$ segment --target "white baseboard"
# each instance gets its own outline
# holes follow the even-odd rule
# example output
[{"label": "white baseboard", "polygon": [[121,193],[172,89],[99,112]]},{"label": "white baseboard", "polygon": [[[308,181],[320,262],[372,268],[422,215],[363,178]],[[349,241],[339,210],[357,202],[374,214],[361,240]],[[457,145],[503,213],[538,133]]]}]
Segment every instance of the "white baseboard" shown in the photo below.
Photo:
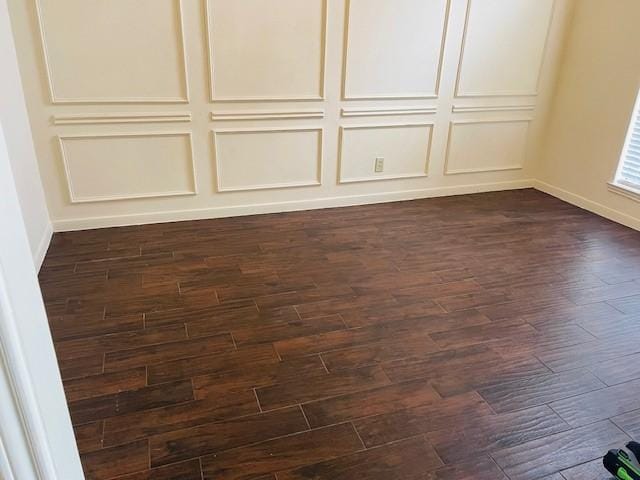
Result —
[{"label": "white baseboard", "polygon": [[533,181],[534,188],[548,194],[558,198],[564,201],[589,211],[615,222],[636,230],[640,230],[640,219],[631,216],[581,196],[538,180]]},{"label": "white baseboard", "polygon": [[43,262],[51,242],[54,228],[50,222],[46,227],[43,233],[36,249],[33,253],[34,264],[37,272],[39,271]]},{"label": "white baseboard", "polygon": [[411,200],[417,199],[516,189],[531,188],[534,181],[529,179],[514,181],[458,186],[370,194],[324,198],[223,207],[216,207],[192,210],[174,211],[167,211],[129,215],[94,217],[60,220],[54,220],[53,225],[54,231],[67,231],[168,222],[229,217],[328,208]]}]

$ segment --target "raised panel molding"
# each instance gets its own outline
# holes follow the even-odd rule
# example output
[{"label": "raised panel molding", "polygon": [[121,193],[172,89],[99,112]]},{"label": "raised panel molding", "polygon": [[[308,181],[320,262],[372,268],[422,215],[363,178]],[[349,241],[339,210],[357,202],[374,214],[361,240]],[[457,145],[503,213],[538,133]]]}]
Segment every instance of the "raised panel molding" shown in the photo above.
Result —
[{"label": "raised panel molding", "polygon": [[[141,132],[139,133],[116,133],[58,136],[60,150],[66,176],[68,191],[72,203],[100,202],[118,200],[189,195],[197,194],[196,178],[191,132]],[[178,160],[183,161],[180,169],[179,165]],[[104,142],[111,144],[105,148]],[[162,141],[167,139],[176,141]]]},{"label": "raised panel molding", "polygon": [[[323,100],[325,95],[326,44],[328,13],[327,0],[209,0],[205,0],[209,70],[210,101],[215,102],[254,102]],[[216,31],[215,22],[225,35],[225,41],[215,42]],[[255,42],[246,43],[248,31],[262,33],[254,36]],[[231,9],[228,13],[215,12],[219,8]],[[269,37],[276,45],[269,45],[264,42]],[[294,82],[298,82],[297,91],[291,91]],[[218,66],[226,57],[228,64]],[[225,93],[225,87],[234,91]],[[223,76],[217,72],[225,72]]]},{"label": "raised panel molding", "polygon": [[[126,0],[111,0],[107,2],[96,0],[35,0],[37,17],[49,92],[52,104],[162,103],[189,103],[188,73],[186,59],[182,5],[182,0],[139,0],[133,3]],[[161,19],[160,7],[163,2],[171,4],[170,16],[161,24],[150,23],[150,19]],[[115,87],[123,90],[131,88],[131,93],[95,94]],[[146,92],[163,83],[162,87],[168,91],[150,95]],[[47,16],[46,2],[52,2],[51,11],[57,15],[55,21]],[[59,27],[57,41],[53,40],[56,34],[49,30],[56,21]],[[175,38],[174,48],[159,41],[167,42],[172,34]],[[162,65],[170,56],[174,49],[174,61],[169,65]],[[75,81],[76,85],[64,88],[64,81]],[[99,33],[105,34],[103,46],[99,42]],[[154,71],[151,60],[157,62],[158,71]],[[137,33],[130,38],[124,38],[124,33]],[[99,18],[100,22],[92,25],[91,18]],[[136,51],[136,47],[147,48],[144,52]],[[101,54],[100,46],[108,52]],[[64,56],[70,57],[66,66]],[[87,67],[87,71],[83,73],[81,66]],[[77,18],[68,18],[72,12]],[[74,93],[74,89],[87,91]],[[70,74],[64,69],[73,69]],[[177,92],[168,92],[175,87]],[[93,89],[97,91],[93,94],[88,94]]]},{"label": "raised panel molding", "polygon": [[307,110],[274,110],[268,111],[264,110],[242,111],[238,110],[222,111],[217,111],[211,112],[210,119],[213,121],[246,120],[267,120],[290,119],[313,119],[324,118],[326,112],[322,109],[311,109]]},{"label": "raised panel molding", "polygon": [[462,44],[455,89],[455,97],[537,96],[540,73],[555,7],[555,0],[468,0]]},{"label": "raised panel molding", "polygon": [[[297,187],[318,186],[322,184],[323,142],[323,127],[288,127],[279,128],[216,129],[212,131],[213,137],[217,188],[219,192],[233,192]],[[225,137],[232,140],[226,140],[229,144],[225,145]]]},{"label": "raised panel molding", "polygon": [[480,173],[522,169],[525,161],[529,126],[532,119],[484,119],[451,121],[449,128],[445,160],[444,175],[450,175]]},{"label": "raised panel molding", "polygon": [[[426,99],[438,97],[450,5],[450,0],[346,0],[342,96],[344,100],[389,99]],[[402,28],[389,28],[394,21],[402,24]]]},{"label": "raised panel molding", "polygon": [[190,112],[140,113],[126,112],[128,113],[105,113],[83,114],[53,115],[52,120],[54,125],[70,125],[93,124],[115,124],[138,123],[162,123],[185,122],[190,122],[192,117]]},{"label": "raised panel molding", "polygon": [[478,106],[456,105],[452,105],[452,113],[474,113],[497,112],[509,112],[530,111],[534,111],[536,106],[533,104],[528,105],[513,105],[491,106]]},{"label": "raised panel molding", "polygon": [[367,107],[345,108],[341,108],[341,117],[355,117],[378,116],[409,115],[431,115],[437,113],[437,107],[433,106],[425,107],[415,107],[406,106],[402,107]]},{"label": "raised panel molding", "polygon": [[[339,183],[343,184],[350,183],[428,177],[428,171],[434,126],[433,122],[422,123],[411,123],[375,125],[342,126],[340,130],[339,151]],[[375,160],[379,157],[385,158],[385,169],[387,173],[375,173],[374,168]],[[375,131],[378,134],[367,137],[367,132]]]}]

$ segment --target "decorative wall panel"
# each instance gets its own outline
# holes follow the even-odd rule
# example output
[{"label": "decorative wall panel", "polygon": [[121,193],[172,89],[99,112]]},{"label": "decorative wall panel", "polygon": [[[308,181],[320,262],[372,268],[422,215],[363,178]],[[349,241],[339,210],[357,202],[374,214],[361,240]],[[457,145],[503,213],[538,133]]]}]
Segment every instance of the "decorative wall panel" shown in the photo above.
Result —
[{"label": "decorative wall panel", "polygon": [[37,0],[42,46],[44,52],[50,93],[53,103],[100,103],[159,102],[172,103],[189,101],[183,37],[181,0]]},{"label": "decorative wall panel", "polygon": [[217,171],[218,191],[226,191],[251,190],[319,185],[321,181],[322,153],[322,128],[266,128],[265,129],[219,130],[214,131],[214,143]]},{"label": "decorative wall panel", "polygon": [[348,0],[348,17],[345,62],[344,97],[348,99],[381,98],[437,98],[445,35],[448,0]]},{"label": "decorative wall panel", "polygon": [[326,21],[326,0],[207,0],[212,99],[218,101],[241,100],[276,100],[321,99],[324,95],[324,76]]},{"label": "decorative wall panel", "polygon": [[[417,177],[423,177],[427,175],[433,129],[433,124],[418,124],[343,127],[341,134],[340,167],[340,182],[345,183],[362,181],[383,180]],[[384,165],[381,172],[375,172],[375,165],[376,159],[383,159]]]},{"label": "decorative wall panel", "polygon": [[71,201],[75,203],[195,194],[196,190],[192,154],[191,135],[187,132],[175,133],[140,133],[60,136],[59,140],[66,174]]},{"label": "decorative wall panel", "polygon": [[517,96],[536,95],[538,91],[538,82],[554,4],[554,0],[469,0],[463,43],[463,48],[458,75],[457,96]]},{"label": "decorative wall panel", "polygon": [[524,166],[526,155],[528,131],[530,120],[471,120],[451,122],[448,141],[445,174],[452,174],[488,172],[494,171],[520,169]]}]

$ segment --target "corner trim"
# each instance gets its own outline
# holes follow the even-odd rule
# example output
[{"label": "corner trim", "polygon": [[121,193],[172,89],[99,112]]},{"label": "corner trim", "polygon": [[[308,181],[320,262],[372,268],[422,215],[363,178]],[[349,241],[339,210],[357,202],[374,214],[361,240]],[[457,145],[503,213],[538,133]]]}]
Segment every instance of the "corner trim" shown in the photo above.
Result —
[{"label": "corner trim", "polygon": [[49,222],[46,226],[44,231],[36,248],[32,253],[35,269],[37,273],[40,270],[49,247],[52,239],[53,233],[53,225]]},{"label": "corner trim", "polygon": [[32,460],[40,479],[53,479],[58,478],[54,461],[42,419],[42,415],[33,388],[33,381],[26,364],[21,338],[16,327],[16,320],[6,288],[6,275],[0,264],[0,316],[3,320],[0,324],[0,356],[6,367],[9,382],[12,389],[16,404],[21,414],[21,419],[32,456]]},{"label": "corner trim", "polygon": [[538,190],[560,199],[566,202],[581,208],[615,222],[635,230],[640,231],[640,218],[636,218],[604,205],[568,191],[538,180],[534,180],[533,187]]}]

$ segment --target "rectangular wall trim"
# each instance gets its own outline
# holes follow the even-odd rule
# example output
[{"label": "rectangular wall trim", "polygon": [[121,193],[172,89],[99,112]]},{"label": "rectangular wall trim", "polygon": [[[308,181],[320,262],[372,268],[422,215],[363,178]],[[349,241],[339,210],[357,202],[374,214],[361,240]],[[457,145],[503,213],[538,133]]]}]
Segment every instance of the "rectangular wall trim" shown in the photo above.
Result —
[{"label": "rectangular wall trim", "polygon": [[[322,182],[323,151],[324,133],[323,127],[314,127],[256,128],[232,129],[216,129],[212,130],[217,188],[218,192],[233,192],[300,187],[320,186]],[[313,178],[303,180],[277,181],[264,183],[259,182],[243,185],[225,185],[225,178],[222,155],[220,149],[222,136],[250,135],[289,134],[304,133],[314,132],[318,135],[314,143],[316,148],[313,172]],[[254,158],[252,155],[252,161],[260,162],[262,157]],[[273,165],[265,170],[277,169],[277,165]],[[279,160],[275,154],[271,153],[273,160]],[[243,145],[248,145],[246,140]],[[298,161],[296,157],[293,161]],[[295,167],[295,162],[291,167]]]},{"label": "rectangular wall trim", "polygon": [[[72,203],[84,203],[147,198],[180,196],[197,194],[197,186],[195,166],[194,161],[192,135],[190,132],[141,132],[137,133],[117,133],[95,134],[69,135],[59,135],[58,140],[61,156],[64,166],[66,177],[69,196]],[[106,139],[133,138],[158,138],[160,137],[183,137],[188,140],[189,150],[189,167],[191,178],[190,182],[193,188],[186,190],[145,192],[140,194],[88,195],[83,196],[76,193],[73,182],[73,174],[66,144],[67,142],[75,140]]]},{"label": "rectangular wall trim", "polygon": [[[372,199],[405,191],[456,191],[453,187],[519,182],[528,176],[544,128],[566,26],[570,24],[572,0],[141,0],[37,0],[46,42],[33,41],[39,21],[34,4],[11,0],[11,19],[22,71],[37,73],[23,78],[37,154],[51,217],[60,221],[117,215],[156,218],[147,212],[229,211],[246,206],[323,204],[323,199],[346,198]],[[456,98],[456,85],[462,64],[462,93],[531,93],[535,74],[540,73],[539,95]],[[450,122],[516,120],[532,117],[525,146],[525,124],[457,125],[450,139]],[[47,67],[54,83],[56,103],[48,99]],[[543,32],[549,36],[544,59],[538,57]],[[501,35],[514,32],[515,45],[500,41]],[[467,35],[465,61],[460,63],[464,31]],[[549,33],[546,29],[551,2],[555,6]],[[156,137],[168,133],[181,133],[184,137]]]},{"label": "rectangular wall trim", "polygon": [[453,105],[452,108],[452,113],[474,113],[497,112],[508,112],[531,111],[535,111],[535,104],[528,104],[526,105],[481,106]]},{"label": "rectangular wall trim", "polygon": [[42,50],[44,57],[44,64],[50,97],[53,104],[102,104],[135,103],[143,104],[148,103],[188,103],[190,98],[188,73],[186,55],[186,44],[184,36],[184,20],[182,0],[172,0],[175,4],[175,14],[178,19],[176,35],[180,46],[180,57],[183,91],[181,95],[173,96],[150,96],[132,95],[122,96],[118,95],[111,97],[85,96],[81,95],[73,96],[64,96],[59,94],[55,84],[55,63],[50,56],[50,47],[48,40],[46,21],[43,14],[42,0],[35,0],[36,12]]},{"label": "rectangular wall trim", "polygon": [[[439,25],[440,29],[436,36],[439,43],[433,64],[435,72],[433,76],[433,85],[425,90],[404,91],[396,87],[394,92],[387,88],[379,93],[362,93],[352,92],[350,88],[349,62],[355,55],[352,51],[351,41],[354,37],[352,24],[354,4],[357,0],[346,0],[343,46],[342,85],[342,100],[374,100],[397,99],[436,99],[439,95],[443,61],[447,35],[451,5],[451,0],[443,0],[443,18]],[[413,65],[414,74],[417,64],[423,68],[430,67],[432,62],[426,62],[421,59],[414,59],[407,64]],[[431,28],[425,28],[421,24],[421,28],[415,30],[431,35]],[[388,33],[405,34],[401,29],[388,29]],[[428,8],[430,4],[420,0],[418,4],[424,8]],[[424,16],[426,24],[431,18],[435,18],[435,14]],[[380,14],[387,22],[388,11]],[[367,5],[367,9],[377,10],[376,6]],[[379,63],[379,58],[369,64],[369,71],[372,64]],[[400,4],[392,4],[394,9],[400,9]],[[406,50],[410,43],[406,43],[401,51]],[[416,44],[423,45],[428,42],[417,41]],[[376,51],[375,47],[371,50]]]},{"label": "rectangular wall trim", "polygon": [[[433,136],[434,126],[434,122],[422,122],[420,123],[407,123],[376,125],[368,125],[342,126],[340,130],[339,143],[339,166],[338,183],[343,184],[365,182],[404,179],[427,177],[429,166]],[[345,165],[346,159],[345,155],[346,141],[345,137],[347,132],[351,131],[376,130],[413,129],[423,127],[428,129],[426,141],[425,150],[420,153],[424,156],[419,171],[407,172],[400,172],[393,174],[347,177],[345,175]],[[371,154],[369,160],[373,160],[379,154]],[[397,146],[402,149],[402,144]]]},{"label": "rectangular wall trim", "polygon": [[312,119],[324,118],[325,112],[323,109],[310,109],[306,110],[302,109],[292,110],[261,110],[243,111],[239,110],[235,111],[231,110],[227,111],[217,111],[211,112],[210,117],[211,121],[249,120],[267,120],[290,119]]},{"label": "rectangular wall trim", "polygon": [[[474,46],[469,40],[469,35],[471,26],[473,8],[478,4],[479,0],[468,0],[463,33],[461,50],[456,77],[455,90],[455,97],[460,98],[483,97],[536,97],[539,92],[542,62],[547,50],[551,26],[556,7],[556,0],[552,0],[549,16],[541,43],[540,47],[541,51],[540,56],[540,60],[538,65],[527,65],[530,67],[536,67],[535,80],[535,85],[531,88],[510,88],[504,89],[500,88],[492,91],[472,90],[465,91],[462,86],[465,60],[468,56],[469,45]],[[513,23],[510,18],[504,21],[505,26],[511,24],[517,28],[517,23]],[[541,5],[542,0],[527,0],[533,5]],[[520,56],[514,55],[515,59]],[[513,5],[517,5],[514,1]]]},{"label": "rectangular wall trim", "polygon": [[190,122],[192,118],[191,112],[177,112],[173,113],[169,112],[161,113],[126,113],[105,113],[83,114],[75,114],[53,115],[53,121],[54,125],[72,125],[95,124],[115,124],[138,123],[165,123]]},{"label": "rectangular wall trim", "polygon": [[[456,126],[491,124],[514,124],[523,123],[527,124],[527,134],[528,132],[528,126],[533,119],[528,118],[526,119],[483,119],[461,120],[451,121],[449,127],[446,149],[444,175],[451,175],[481,173],[514,170],[519,170],[525,167],[523,163],[501,166],[483,167],[460,169],[452,169],[450,165],[453,145],[454,131]],[[526,152],[526,142],[522,147],[521,155],[524,156]],[[489,138],[489,142],[497,142],[497,138]],[[470,148],[469,152],[475,152],[475,149]]]},{"label": "rectangular wall trim", "polygon": [[[212,28],[213,12],[210,4],[212,0],[204,0],[205,8],[206,34],[206,43],[209,68],[209,80],[210,102],[271,102],[280,101],[284,102],[297,101],[324,100],[325,96],[326,70],[327,44],[328,16],[328,0],[321,0],[322,4],[322,11],[320,39],[320,50],[319,54],[320,70],[318,83],[319,87],[317,93],[310,94],[306,95],[294,94],[255,95],[251,94],[235,95],[225,95],[217,92],[218,87],[215,79],[216,63],[216,45],[213,39],[214,33]],[[251,72],[243,72],[243,75],[251,75]],[[241,60],[236,58],[236,64]]]},{"label": "rectangular wall trim", "polygon": [[406,106],[402,107],[356,107],[352,108],[346,107],[341,109],[341,117],[354,117],[377,116],[411,115],[431,115],[437,113],[437,107],[433,106],[423,107],[413,107]]}]

